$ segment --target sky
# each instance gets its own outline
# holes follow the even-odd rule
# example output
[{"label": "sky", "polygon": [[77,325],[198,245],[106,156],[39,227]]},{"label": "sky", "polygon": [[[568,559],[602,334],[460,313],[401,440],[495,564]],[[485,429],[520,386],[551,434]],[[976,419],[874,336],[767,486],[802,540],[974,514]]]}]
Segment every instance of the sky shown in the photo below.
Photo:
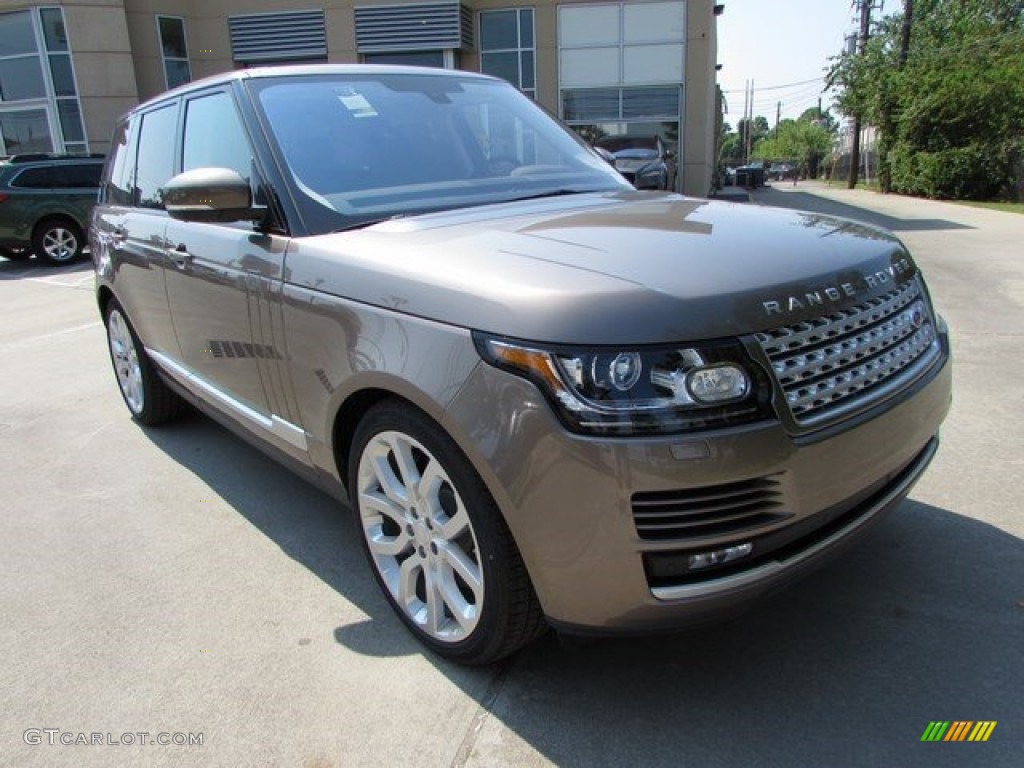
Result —
[{"label": "sky", "polygon": [[855,0],[717,0],[725,5],[724,13],[718,17],[718,62],[723,67],[718,73],[718,81],[723,90],[728,108],[725,120],[734,127],[744,115],[744,91],[747,80],[754,79],[754,115],[764,115],[774,125],[778,101],[782,101],[782,118],[796,118],[806,109],[817,105],[818,96],[823,97],[823,108],[829,108],[828,94],[822,94],[824,73],[830,58],[841,51],[845,35],[857,32]]}]

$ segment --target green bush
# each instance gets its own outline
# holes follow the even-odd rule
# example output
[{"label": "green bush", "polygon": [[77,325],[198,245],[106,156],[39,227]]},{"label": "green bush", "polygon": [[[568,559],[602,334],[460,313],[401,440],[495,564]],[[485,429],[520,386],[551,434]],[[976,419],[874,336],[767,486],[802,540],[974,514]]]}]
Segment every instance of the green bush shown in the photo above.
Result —
[{"label": "green bush", "polygon": [[1006,152],[990,146],[975,144],[930,152],[917,150],[907,143],[899,143],[893,149],[891,155],[893,190],[900,193],[938,199],[959,199],[988,200],[997,198],[1014,186],[1013,169]]}]

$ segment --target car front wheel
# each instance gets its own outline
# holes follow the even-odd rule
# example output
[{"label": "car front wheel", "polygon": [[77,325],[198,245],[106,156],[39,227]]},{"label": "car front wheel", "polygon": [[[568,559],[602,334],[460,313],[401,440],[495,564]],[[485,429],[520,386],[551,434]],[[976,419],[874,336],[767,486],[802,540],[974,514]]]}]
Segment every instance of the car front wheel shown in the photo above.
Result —
[{"label": "car front wheel", "polygon": [[420,641],[440,655],[465,664],[486,664],[504,657],[541,634],[546,626],[519,552],[489,492],[452,439],[424,414],[402,403],[386,401],[370,409],[356,430],[349,468],[350,494],[362,533],[363,545],[378,582],[393,608]]}]

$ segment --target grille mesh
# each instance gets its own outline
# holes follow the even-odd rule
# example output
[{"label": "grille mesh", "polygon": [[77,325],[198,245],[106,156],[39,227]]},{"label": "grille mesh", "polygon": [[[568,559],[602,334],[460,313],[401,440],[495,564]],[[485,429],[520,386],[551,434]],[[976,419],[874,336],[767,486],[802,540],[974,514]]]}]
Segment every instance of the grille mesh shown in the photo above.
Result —
[{"label": "grille mesh", "polygon": [[640,538],[648,540],[676,540],[725,535],[761,527],[789,517],[788,513],[781,511],[784,496],[777,480],[768,477],[708,487],[670,491],[637,493],[632,498],[632,508],[635,525]]},{"label": "grille mesh", "polygon": [[785,395],[786,403],[794,419],[801,425],[810,425],[841,414],[853,408],[868,406],[891,390],[911,382],[932,364],[940,353],[937,335],[919,283],[913,280],[885,295],[845,310],[757,335],[757,339],[771,363],[773,372]]}]

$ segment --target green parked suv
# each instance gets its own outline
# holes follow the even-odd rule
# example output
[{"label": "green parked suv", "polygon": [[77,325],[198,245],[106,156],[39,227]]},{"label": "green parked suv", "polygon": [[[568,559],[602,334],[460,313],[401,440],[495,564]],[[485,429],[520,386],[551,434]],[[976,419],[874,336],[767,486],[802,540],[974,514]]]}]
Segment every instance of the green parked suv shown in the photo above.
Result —
[{"label": "green parked suv", "polygon": [[85,235],[91,209],[96,201],[103,162],[103,155],[70,155],[22,154],[0,160],[0,255],[9,259],[28,259],[33,253],[40,259],[56,265],[68,264],[80,257],[87,241]]}]

